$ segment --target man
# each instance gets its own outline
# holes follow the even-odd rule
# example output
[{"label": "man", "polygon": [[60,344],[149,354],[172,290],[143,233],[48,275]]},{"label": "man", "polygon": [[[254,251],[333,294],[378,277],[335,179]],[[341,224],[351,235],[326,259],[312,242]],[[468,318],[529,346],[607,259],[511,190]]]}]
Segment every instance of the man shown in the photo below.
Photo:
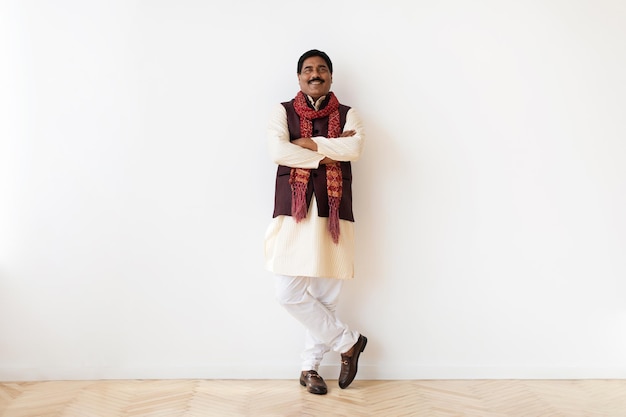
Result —
[{"label": "man", "polygon": [[354,232],[351,183],[352,177],[350,162],[358,159],[361,153],[364,137],[361,121],[355,110],[341,104],[330,90],[333,70],[332,63],[327,54],[318,50],[310,50],[300,57],[297,68],[300,91],[293,100],[278,105],[272,113],[268,129],[269,148],[272,159],[278,164],[273,218],[265,237],[266,268],[276,274],[276,292],[279,303],[306,328],[305,348],[302,354],[303,361],[300,382],[312,394],[327,394],[327,385],[317,371],[324,354],[331,350],[341,353],[342,362],[338,383],[341,388],[347,388],[356,376],[359,356],[366,346],[367,338],[351,329],[336,316],[336,307],[343,280],[353,278]]}]

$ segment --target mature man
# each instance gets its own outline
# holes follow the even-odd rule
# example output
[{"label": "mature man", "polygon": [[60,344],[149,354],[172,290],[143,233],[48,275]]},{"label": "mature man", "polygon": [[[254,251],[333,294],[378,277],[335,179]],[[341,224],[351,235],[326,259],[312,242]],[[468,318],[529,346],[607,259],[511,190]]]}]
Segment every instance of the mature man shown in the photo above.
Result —
[{"label": "mature man", "polygon": [[297,65],[297,75],[301,91],[290,101],[277,106],[272,113],[268,129],[269,148],[272,159],[278,164],[273,218],[265,237],[266,268],[276,274],[276,295],[281,305],[306,328],[305,348],[302,354],[303,361],[300,382],[312,394],[327,394],[327,385],[317,371],[324,354],[331,350],[341,353],[341,369],[338,381],[340,388],[347,388],[356,376],[359,356],[366,346],[367,338],[347,326],[336,316],[336,307],[343,280],[353,278],[354,232],[351,183],[352,175],[350,162],[358,159],[362,150],[364,135],[361,121],[355,110],[341,104],[330,90],[333,70],[332,63],[327,54],[318,50],[310,50],[301,56]]}]

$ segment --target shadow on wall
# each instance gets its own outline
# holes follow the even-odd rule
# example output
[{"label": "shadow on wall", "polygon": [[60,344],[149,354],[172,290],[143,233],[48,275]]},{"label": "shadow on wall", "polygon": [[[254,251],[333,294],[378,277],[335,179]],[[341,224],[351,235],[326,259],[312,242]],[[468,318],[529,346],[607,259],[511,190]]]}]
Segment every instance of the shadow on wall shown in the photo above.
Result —
[{"label": "shadow on wall", "polygon": [[[366,129],[366,142],[362,158],[353,164],[354,179],[353,187],[355,218],[356,251],[355,258],[355,279],[347,282],[344,288],[340,305],[341,315],[350,325],[366,334],[371,336],[368,348],[367,362],[377,362],[384,354],[384,346],[377,342],[378,337],[368,332],[368,328],[379,328],[388,323],[384,312],[391,307],[383,304],[382,300],[386,300],[393,278],[389,273],[395,261],[394,257],[407,251],[401,247],[406,244],[406,239],[398,239],[399,230],[395,230],[398,216],[406,220],[402,222],[406,228],[404,233],[412,233],[411,215],[416,209],[410,205],[420,199],[415,197],[419,192],[415,187],[410,156],[388,129],[383,128],[373,119],[369,119],[361,113]],[[381,321],[381,325],[373,324],[372,320]],[[407,198],[406,192],[410,192],[413,197]],[[394,309],[402,307],[394,305]]]}]

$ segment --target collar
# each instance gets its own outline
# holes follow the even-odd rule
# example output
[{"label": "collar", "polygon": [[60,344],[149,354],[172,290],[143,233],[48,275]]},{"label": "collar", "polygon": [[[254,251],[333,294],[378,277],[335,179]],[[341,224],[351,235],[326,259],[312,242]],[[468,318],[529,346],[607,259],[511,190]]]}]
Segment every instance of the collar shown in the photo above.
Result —
[{"label": "collar", "polygon": [[322,96],[317,100],[315,101],[312,97],[307,95],[307,98],[309,102],[316,111],[320,110],[320,108],[322,104],[327,97],[326,95]]}]

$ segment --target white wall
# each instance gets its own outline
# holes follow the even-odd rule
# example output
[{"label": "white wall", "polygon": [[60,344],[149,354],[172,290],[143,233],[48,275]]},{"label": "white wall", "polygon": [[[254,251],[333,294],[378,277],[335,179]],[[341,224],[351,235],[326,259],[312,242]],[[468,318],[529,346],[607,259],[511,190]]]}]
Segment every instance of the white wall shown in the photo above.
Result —
[{"label": "white wall", "polygon": [[[360,109],[369,134],[364,157],[354,165],[357,226],[357,278],[346,285],[341,310],[344,318],[371,339],[361,364],[361,378],[626,378],[626,261],[626,117],[626,9],[621,1],[320,1],[315,3],[287,1],[3,1],[0,14],[0,380],[83,378],[292,378],[298,371],[303,329],[274,302],[272,277],[263,268],[262,241],[272,211],[274,170],[265,146],[265,124],[271,107],[296,95],[296,58],[310,47],[327,51],[335,63],[334,90],[342,102]],[[325,363],[335,371],[338,358],[335,353]]]}]

